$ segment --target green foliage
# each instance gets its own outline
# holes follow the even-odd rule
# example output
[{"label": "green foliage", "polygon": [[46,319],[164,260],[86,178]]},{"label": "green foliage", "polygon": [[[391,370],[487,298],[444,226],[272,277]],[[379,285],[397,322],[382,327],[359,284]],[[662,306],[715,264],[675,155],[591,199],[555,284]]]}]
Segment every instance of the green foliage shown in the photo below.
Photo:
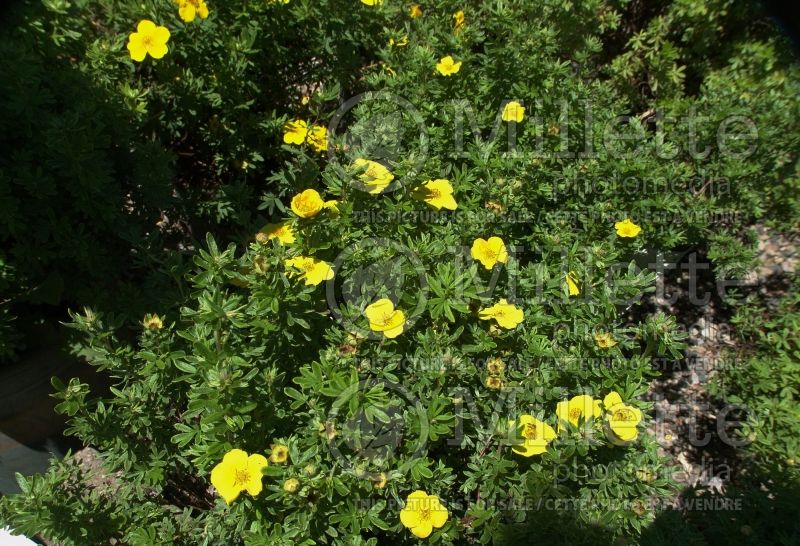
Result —
[{"label": "green foliage", "polygon": [[[637,268],[636,260],[650,251],[705,247],[726,275],[743,273],[752,262],[738,225],[767,215],[784,227],[797,219],[797,70],[786,59],[784,42],[751,31],[749,11],[732,2],[677,2],[641,20],[631,3],[559,0],[425,4],[419,19],[397,2],[373,7],[354,1],[209,2],[210,17],[184,24],[171,1],[48,0],[41,18],[23,9],[14,34],[2,41],[10,75],[2,94],[19,96],[0,110],[0,119],[25,130],[3,136],[12,150],[0,172],[10,262],[24,287],[89,306],[70,323],[84,337],[75,350],[114,382],[108,394],[93,392],[77,379],[57,386],[58,410],[70,418],[68,432],[99,449],[114,486],[103,489],[66,461],[22,484],[24,494],[0,502],[0,512],[19,532],[38,533],[64,544],[100,543],[112,537],[126,544],[416,544],[397,516],[410,492],[420,489],[439,496],[450,517],[428,540],[443,544],[515,544],[531,538],[560,544],[635,542],[657,517],[650,504],[671,492],[654,439],[644,431],[651,406],[643,401],[656,357],[679,358],[686,337],[672,317],[630,318],[645,294],[654,290],[655,273]],[[289,459],[266,467],[260,495],[243,494],[228,507],[211,486],[211,472],[233,448],[268,456],[274,444],[288,445]],[[618,446],[605,413],[579,427],[557,421],[556,404],[583,393],[600,400],[612,390],[645,415],[637,441]],[[171,31],[167,56],[135,64],[126,51],[127,36],[147,17]],[[544,452],[528,459],[512,452],[518,436],[508,422],[528,414],[559,430]],[[369,326],[365,309],[386,297],[407,319],[399,336],[384,336]],[[327,153],[283,141],[284,122],[299,119],[328,130]],[[434,210],[420,198],[419,184],[436,179],[450,180],[458,210]],[[501,236],[511,257],[488,270],[469,254],[473,240]],[[285,261],[302,256],[329,262],[335,277],[319,285],[306,284]],[[379,161],[395,178],[385,193],[366,193],[356,159]],[[503,298],[523,309],[524,321],[507,329],[480,314]],[[329,205],[307,220],[290,213],[292,197],[312,187]],[[123,328],[130,300],[160,315],[133,340]],[[115,284],[130,277],[130,289],[154,288],[155,300],[117,288],[104,294],[118,305],[99,305],[101,280]],[[283,244],[258,231],[266,223],[288,221],[296,241]],[[759,134],[755,150],[744,121],[720,141],[719,127],[736,115],[748,115]],[[525,121],[508,125],[499,115],[507,99],[525,103]],[[619,237],[613,224],[630,217],[643,229],[636,237]],[[447,54],[463,63],[458,73],[443,77],[434,67]],[[715,39],[736,35],[731,51],[712,56]],[[608,332],[617,344],[603,349],[594,336]],[[453,11],[465,10],[464,27],[454,29]],[[491,358],[506,364],[500,374],[486,368]],[[49,198],[42,208],[30,205],[39,192]],[[17,92],[29,86],[45,89],[40,95]],[[573,274],[580,294],[568,295]],[[194,237],[211,230],[204,244]]]},{"label": "green foliage", "polygon": [[733,319],[744,346],[743,350],[728,355],[721,372],[717,374],[714,392],[728,402],[744,408],[747,413],[747,421],[739,432],[750,444],[749,449],[763,462],[780,465],[792,471],[800,445],[800,428],[798,402],[798,385],[800,381],[800,351],[796,334],[800,321],[800,300],[797,281],[791,284],[789,295],[772,302],[759,298],[752,298],[737,311]]}]

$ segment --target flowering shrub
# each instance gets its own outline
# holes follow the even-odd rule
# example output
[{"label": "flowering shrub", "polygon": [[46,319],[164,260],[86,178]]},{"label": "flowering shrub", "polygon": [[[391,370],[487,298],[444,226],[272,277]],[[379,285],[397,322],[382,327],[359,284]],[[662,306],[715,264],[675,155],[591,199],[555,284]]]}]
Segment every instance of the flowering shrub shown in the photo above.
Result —
[{"label": "flowering shrub", "polygon": [[[196,225],[215,224],[216,232],[194,254],[187,295],[179,310],[151,308],[135,343],[119,333],[111,316],[93,312],[74,313],[71,326],[86,337],[79,352],[115,383],[109,394],[94,393],[77,379],[58,387],[59,410],[70,417],[70,433],[98,448],[114,479],[113,488],[94,487],[70,460],[55,463],[47,475],[19,479],[24,494],[1,505],[16,530],[41,533],[67,544],[95,544],[114,538],[126,544],[302,544],[527,543],[533,535],[543,542],[600,544],[637,539],[672,486],[647,427],[651,405],[643,400],[656,358],[679,359],[685,336],[671,317],[641,313],[642,297],[655,290],[656,272],[637,266],[652,251],[707,244],[724,257],[724,241],[736,241],[736,226],[714,216],[774,214],[775,223],[788,222],[796,211],[781,200],[797,184],[794,155],[777,158],[775,150],[796,150],[798,137],[785,113],[797,104],[797,72],[780,57],[785,44],[756,35],[696,71],[704,86],[693,96],[677,68],[668,72],[668,93],[650,62],[677,63],[698,53],[675,47],[643,54],[639,33],[621,51],[603,42],[621,29],[627,3],[589,2],[420,3],[294,0],[285,2],[90,2],[92,18],[52,6],[57,23],[95,35],[81,67],[107,89],[123,89],[140,130],[176,153],[178,208]],[[754,88],[787,107],[755,109],[758,148],[749,123],[740,116],[734,96]],[[632,97],[629,68],[617,59],[637,57],[651,87]],[[672,38],[674,26],[703,15],[683,12],[677,2],[664,26],[646,31]],[[692,108],[707,107],[702,127]],[[742,260],[729,256],[728,270],[740,269]],[[775,184],[761,193],[763,175]]]}]

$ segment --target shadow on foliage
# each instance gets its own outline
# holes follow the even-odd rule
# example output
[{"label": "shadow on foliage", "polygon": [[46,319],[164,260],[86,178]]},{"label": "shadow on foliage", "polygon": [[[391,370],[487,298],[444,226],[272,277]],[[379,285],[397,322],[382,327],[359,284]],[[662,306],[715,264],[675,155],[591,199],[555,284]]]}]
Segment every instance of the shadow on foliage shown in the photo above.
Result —
[{"label": "shadow on foliage", "polygon": [[681,492],[676,509],[661,512],[653,524],[646,529],[641,538],[641,545],[654,546],[681,544],[701,546],[722,544],[738,546],[761,545],[793,546],[800,543],[800,484],[797,473],[774,467],[749,465],[742,468],[725,492],[716,494],[691,488]]},{"label": "shadow on foliage", "polygon": [[157,273],[158,268],[177,268],[180,260],[164,253],[158,225],[163,210],[171,206],[172,155],[157,142],[139,137],[133,111],[124,102],[123,94],[102,89],[75,65],[68,47],[58,44],[41,7],[22,2],[7,12],[0,36],[0,124],[4,129],[0,134],[0,239],[0,305],[5,313],[0,335],[0,357],[12,358],[26,347],[37,348],[39,340],[19,325],[66,319],[65,307],[87,306],[136,318],[155,308],[155,301],[175,299],[176,291],[168,274]]}]

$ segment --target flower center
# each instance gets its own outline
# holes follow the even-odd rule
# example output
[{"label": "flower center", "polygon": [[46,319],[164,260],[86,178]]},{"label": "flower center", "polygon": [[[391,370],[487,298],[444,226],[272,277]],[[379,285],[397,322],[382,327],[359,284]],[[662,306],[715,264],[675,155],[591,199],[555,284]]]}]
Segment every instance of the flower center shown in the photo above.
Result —
[{"label": "flower center", "polygon": [[426,508],[421,509],[419,512],[419,516],[420,520],[425,521],[430,520],[431,518],[431,509],[426,507]]},{"label": "flower center", "polygon": [[580,418],[582,414],[582,410],[579,408],[574,408],[570,410],[569,411],[569,418],[572,420],[576,420],[576,421]]},{"label": "flower center", "polygon": [[635,421],[635,415],[631,410],[627,409],[619,409],[614,412],[613,416],[615,421],[619,421],[630,422]]},{"label": "flower center", "polygon": [[428,197],[432,199],[438,198],[441,197],[441,192],[437,189],[429,189],[428,192]]},{"label": "flower center", "polygon": [[308,261],[303,263],[302,267],[306,273],[309,273],[313,271],[315,266],[313,262],[312,261]]},{"label": "flower center", "polygon": [[537,429],[536,425],[530,423],[526,423],[523,427],[522,434],[527,440],[532,440],[536,439],[537,435]]},{"label": "flower center", "polygon": [[147,35],[142,38],[142,43],[145,47],[149,47],[148,48],[153,46],[153,37],[149,35]]},{"label": "flower center", "polygon": [[244,485],[250,481],[250,472],[246,469],[237,469],[235,472],[235,483],[239,485]]},{"label": "flower center", "polygon": [[392,320],[394,314],[393,312],[391,313],[384,313],[381,319],[381,324],[385,326],[390,324]]}]

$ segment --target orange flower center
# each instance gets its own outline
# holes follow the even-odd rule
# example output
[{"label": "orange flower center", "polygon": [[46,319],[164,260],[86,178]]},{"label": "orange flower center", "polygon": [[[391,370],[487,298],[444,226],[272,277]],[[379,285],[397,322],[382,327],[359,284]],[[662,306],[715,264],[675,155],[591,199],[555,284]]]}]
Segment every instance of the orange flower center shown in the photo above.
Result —
[{"label": "orange flower center", "polygon": [[628,409],[623,408],[615,411],[613,415],[614,421],[632,422],[636,420],[634,412]]},{"label": "orange flower center", "polygon": [[432,512],[429,506],[426,506],[421,509],[420,509],[418,513],[419,515],[419,519],[422,521],[426,521],[431,519],[432,513]]},{"label": "orange flower center", "polygon": [[237,469],[235,472],[235,484],[242,486],[250,481],[250,474],[248,469]]},{"label": "orange flower center", "polygon": [[384,313],[381,318],[380,324],[386,326],[390,324],[394,315],[394,311],[389,313]]},{"label": "orange flower center", "polygon": [[522,436],[528,440],[532,440],[536,439],[537,435],[537,429],[536,425],[530,423],[526,423],[523,427]]},{"label": "orange flower center", "polygon": [[144,35],[142,39],[142,43],[145,47],[149,48],[153,46],[154,44],[153,36],[151,35]]},{"label": "orange flower center", "polygon": [[580,408],[573,408],[569,410],[569,416],[570,420],[574,420],[577,421],[581,416],[583,412]]}]

